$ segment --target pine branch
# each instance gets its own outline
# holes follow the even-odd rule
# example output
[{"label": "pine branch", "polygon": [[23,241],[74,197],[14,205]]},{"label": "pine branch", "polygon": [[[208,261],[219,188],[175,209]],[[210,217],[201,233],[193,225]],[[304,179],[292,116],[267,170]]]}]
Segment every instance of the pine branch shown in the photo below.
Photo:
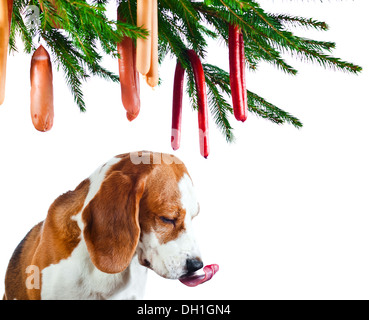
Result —
[{"label": "pine branch", "polygon": [[278,21],[285,26],[298,27],[313,28],[320,31],[325,31],[329,30],[329,29],[328,25],[324,22],[322,21],[318,21],[311,18],[307,18],[289,15],[287,14],[268,14],[272,17]]},{"label": "pine branch", "polygon": [[292,74],[293,75],[297,74],[297,70],[290,65],[281,57],[281,53],[272,47],[266,40],[262,39],[256,39],[251,36],[246,34],[244,37],[245,41],[245,56],[247,57],[247,61],[253,61],[253,65],[254,65],[253,69],[256,69],[256,66],[259,61],[265,61],[275,66],[288,74]]},{"label": "pine branch", "polygon": [[249,8],[277,34],[280,37],[275,37],[277,43],[290,50],[306,57],[310,62],[316,62],[325,67],[331,67],[335,69],[356,73],[360,72],[362,68],[351,63],[327,55],[321,52],[319,52],[315,46],[320,43],[316,41],[311,41],[295,36],[290,32],[283,31],[280,22],[264,12],[259,6],[258,4],[252,1],[248,1]]},{"label": "pine branch", "polygon": [[255,113],[255,114],[271,121],[278,124],[282,124],[287,123],[291,124],[297,128],[302,128],[303,125],[300,120],[293,116],[287,112],[277,107],[256,94],[248,90],[248,104],[250,112]]},{"label": "pine branch", "polygon": [[[160,32],[159,33],[159,42],[161,46],[167,52],[172,55],[173,58],[177,57],[181,63],[186,69],[190,68],[190,64],[186,57],[185,51],[186,53],[187,48],[181,37],[180,33],[180,29],[176,27],[176,24],[172,17],[168,15],[158,15],[158,24]],[[165,59],[164,58],[163,52],[159,50],[159,55],[161,56],[161,60]]]},{"label": "pine branch", "polygon": [[[17,51],[16,40],[17,36],[21,36],[20,37],[24,45],[24,53],[30,54],[35,48],[32,41],[35,34],[34,29],[28,28],[23,18],[21,13],[24,12],[28,4],[28,0],[17,0],[19,1],[14,1],[13,5],[13,9],[11,29],[9,42],[11,51]],[[27,20],[27,16],[31,14],[31,12],[28,12],[28,15],[24,16]]]},{"label": "pine branch", "polygon": [[74,98],[74,100],[82,112],[86,111],[85,104],[83,97],[82,86],[82,80],[89,78],[85,71],[81,65],[83,59],[79,52],[74,48],[71,41],[69,40],[58,31],[54,29],[50,31],[46,31],[41,34],[43,38],[46,42],[56,58],[57,65],[64,70],[65,76],[68,86],[69,86]]}]

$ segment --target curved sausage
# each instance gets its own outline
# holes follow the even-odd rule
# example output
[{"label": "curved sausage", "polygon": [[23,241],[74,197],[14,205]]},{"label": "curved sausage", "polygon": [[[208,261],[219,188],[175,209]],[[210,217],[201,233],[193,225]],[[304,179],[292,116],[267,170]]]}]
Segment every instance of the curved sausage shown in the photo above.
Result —
[{"label": "curved sausage", "polygon": [[200,148],[200,152],[203,157],[207,158],[209,154],[209,128],[208,119],[207,96],[206,91],[205,76],[201,62],[198,56],[194,50],[188,50],[187,52],[191,63],[195,78],[198,102],[198,122],[199,128]]}]

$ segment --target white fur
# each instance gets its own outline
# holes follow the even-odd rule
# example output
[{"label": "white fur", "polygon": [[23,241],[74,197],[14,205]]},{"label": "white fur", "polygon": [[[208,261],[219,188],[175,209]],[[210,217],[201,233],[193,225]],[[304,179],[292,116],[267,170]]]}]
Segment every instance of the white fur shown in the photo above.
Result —
[{"label": "white fur", "polygon": [[198,212],[198,204],[192,182],[189,176],[185,174],[180,181],[178,186],[181,194],[181,200],[183,208],[186,210],[185,223],[185,231],[181,233],[177,239],[161,244],[155,232],[160,230],[151,230],[151,232],[143,234],[138,246],[138,252],[141,262],[145,259],[150,262],[152,269],[157,273],[165,278],[176,279],[187,273],[186,266],[186,260],[189,259],[200,258],[200,253],[193,233],[192,224],[192,219]]},{"label": "white fur", "polygon": [[146,280],[147,269],[138,264],[137,254],[135,255],[131,263],[127,269],[121,273],[117,274],[106,274],[97,269],[91,262],[87,249],[85,241],[82,240],[69,258],[61,261],[57,264],[50,266],[42,270],[42,284],[41,297],[43,300],[54,299],[61,300],[66,299],[70,300],[107,299],[142,299]]},{"label": "white fur", "polygon": [[184,173],[184,175],[180,181],[178,186],[181,193],[181,201],[183,208],[185,208],[189,218],[192,218],[197,215],[199,210],[199,206],[196,195],[194,187],[192,181],[188,175]]}]

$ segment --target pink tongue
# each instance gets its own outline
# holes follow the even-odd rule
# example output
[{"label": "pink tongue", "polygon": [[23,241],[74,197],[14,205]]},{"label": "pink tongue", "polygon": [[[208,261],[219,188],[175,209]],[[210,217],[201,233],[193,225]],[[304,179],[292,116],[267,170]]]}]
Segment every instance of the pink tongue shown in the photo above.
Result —
[{"label": "pink tongue", "polygon": [[219,266],[216,264],[211,264],[213,265],[208,265],[203,268],[204,274],[198,275],[194,275],[179,279],[182,283],[190,287],[195,287],[205,282],[210,280],[214,275],[215,273],[219,271]]}]

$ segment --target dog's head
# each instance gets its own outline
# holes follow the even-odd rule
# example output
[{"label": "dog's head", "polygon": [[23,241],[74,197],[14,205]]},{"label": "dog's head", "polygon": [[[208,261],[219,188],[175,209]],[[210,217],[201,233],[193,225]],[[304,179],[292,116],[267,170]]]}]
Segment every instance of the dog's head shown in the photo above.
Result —
[{"label": "dog's head", "polygon": [[202,267],[200,255],[193,233],[191,224],[193,218],[199,213],[199,207],[191,179],[184,164],[172,156],[166,160],[156,164],[153,158],[159,154],[150,154],[151,159],[150,163],[134,163],[131,158],[125,156],[108,171],[98,191],[85,208],[82,214],[84,225],[83,235],[92,261],[97,268],[106,273],[119,273],[126,269],[137,252],[140,264],[153,270],[161,276],[166,278],[177,279],[186,274],[196,271]]}]

